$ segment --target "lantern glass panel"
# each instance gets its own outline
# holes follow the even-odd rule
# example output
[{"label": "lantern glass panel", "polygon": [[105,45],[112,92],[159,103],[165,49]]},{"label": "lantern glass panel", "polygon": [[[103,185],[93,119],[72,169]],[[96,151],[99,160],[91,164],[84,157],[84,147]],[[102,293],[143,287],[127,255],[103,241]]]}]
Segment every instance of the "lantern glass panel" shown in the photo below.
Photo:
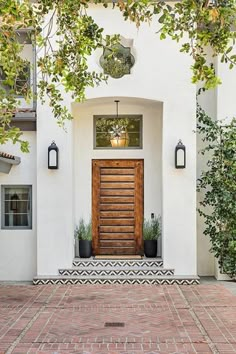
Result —
[{"label": "lantern glass panel", "polygon": [[185,153],[183,149],[178,149],[177,154],[177,166],[184,166],[185,164]]},{"label": "lantern glass panel", "polygon": [[52,167],[56,167],[57,165],[57,152],[54,150],[50,150],[49,155],[49,166]]}]

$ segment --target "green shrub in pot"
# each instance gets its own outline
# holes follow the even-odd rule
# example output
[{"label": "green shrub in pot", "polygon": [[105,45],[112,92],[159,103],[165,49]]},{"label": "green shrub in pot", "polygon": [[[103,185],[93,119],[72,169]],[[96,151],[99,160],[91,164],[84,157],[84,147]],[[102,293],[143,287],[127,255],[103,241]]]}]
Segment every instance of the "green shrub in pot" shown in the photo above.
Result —
[{"label": "green shrub in pot", "polygon": [[143,228],[144,249],[145,256],[148,257],[156,257],[157,253],[157,239],[160,237],[161,233],[161,218],[160,216],[156,217],[156,216],[152,219],[144,219]]},{"label": "green shrub in pot", "polygon": [[88,223],[85,222],[83,218],[81,218],[77,227],[76,225],[75,233],[75,237],[78,241],[79,239],[79,256],[82,258],[88,258],[92,256],[92,229],[91,218]]}]

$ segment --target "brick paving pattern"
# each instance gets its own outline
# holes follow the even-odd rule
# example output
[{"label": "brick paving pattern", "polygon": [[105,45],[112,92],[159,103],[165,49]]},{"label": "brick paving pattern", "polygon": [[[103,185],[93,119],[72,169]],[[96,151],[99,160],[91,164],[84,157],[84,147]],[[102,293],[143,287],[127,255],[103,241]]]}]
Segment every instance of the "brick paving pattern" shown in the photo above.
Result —
[{"label": "brick paving pattern", "polygon": [[[52,286],[10,285],[0,285],[0,354],[24,353],[83,354],[147,353],[151,354],[190,353],[218,353],[227,354],[236,353],[236,296],[222,285],[203,284],[196,286],[178,286],[104,285]],[[117,327],[111,323],[125,324]]]}]

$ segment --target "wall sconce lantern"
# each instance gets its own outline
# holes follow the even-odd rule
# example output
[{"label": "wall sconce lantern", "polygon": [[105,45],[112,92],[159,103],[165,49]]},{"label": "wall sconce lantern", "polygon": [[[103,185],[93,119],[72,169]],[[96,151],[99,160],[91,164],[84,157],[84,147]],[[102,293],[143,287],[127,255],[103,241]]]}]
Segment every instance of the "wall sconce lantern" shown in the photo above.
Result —
[{"label": "wall sconce lantern", "polygon": [[186,167],[186,149],[181,140],[180,139],[175,149],[175,168],[178,169],[182,169]]},{"label": "wall sconce lantern", "polygon": [[58,169],[59,165],[58,164],[58,160],[59,150],[54,140],[48,148],[48,169]]}]

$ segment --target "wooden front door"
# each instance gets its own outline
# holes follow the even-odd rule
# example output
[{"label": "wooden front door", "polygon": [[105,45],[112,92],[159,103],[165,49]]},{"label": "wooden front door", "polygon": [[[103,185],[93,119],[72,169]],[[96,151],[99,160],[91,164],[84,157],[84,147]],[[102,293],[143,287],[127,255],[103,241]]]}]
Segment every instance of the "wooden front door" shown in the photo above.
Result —
[{"label": "wooden front door", "polygon": [[92,219],[93,241],[93,249],[95,255],[137,255],[143,253],[142,231],[143,217],[143,169],[144,167],[143,160],[123,160],[92,160]]}]

